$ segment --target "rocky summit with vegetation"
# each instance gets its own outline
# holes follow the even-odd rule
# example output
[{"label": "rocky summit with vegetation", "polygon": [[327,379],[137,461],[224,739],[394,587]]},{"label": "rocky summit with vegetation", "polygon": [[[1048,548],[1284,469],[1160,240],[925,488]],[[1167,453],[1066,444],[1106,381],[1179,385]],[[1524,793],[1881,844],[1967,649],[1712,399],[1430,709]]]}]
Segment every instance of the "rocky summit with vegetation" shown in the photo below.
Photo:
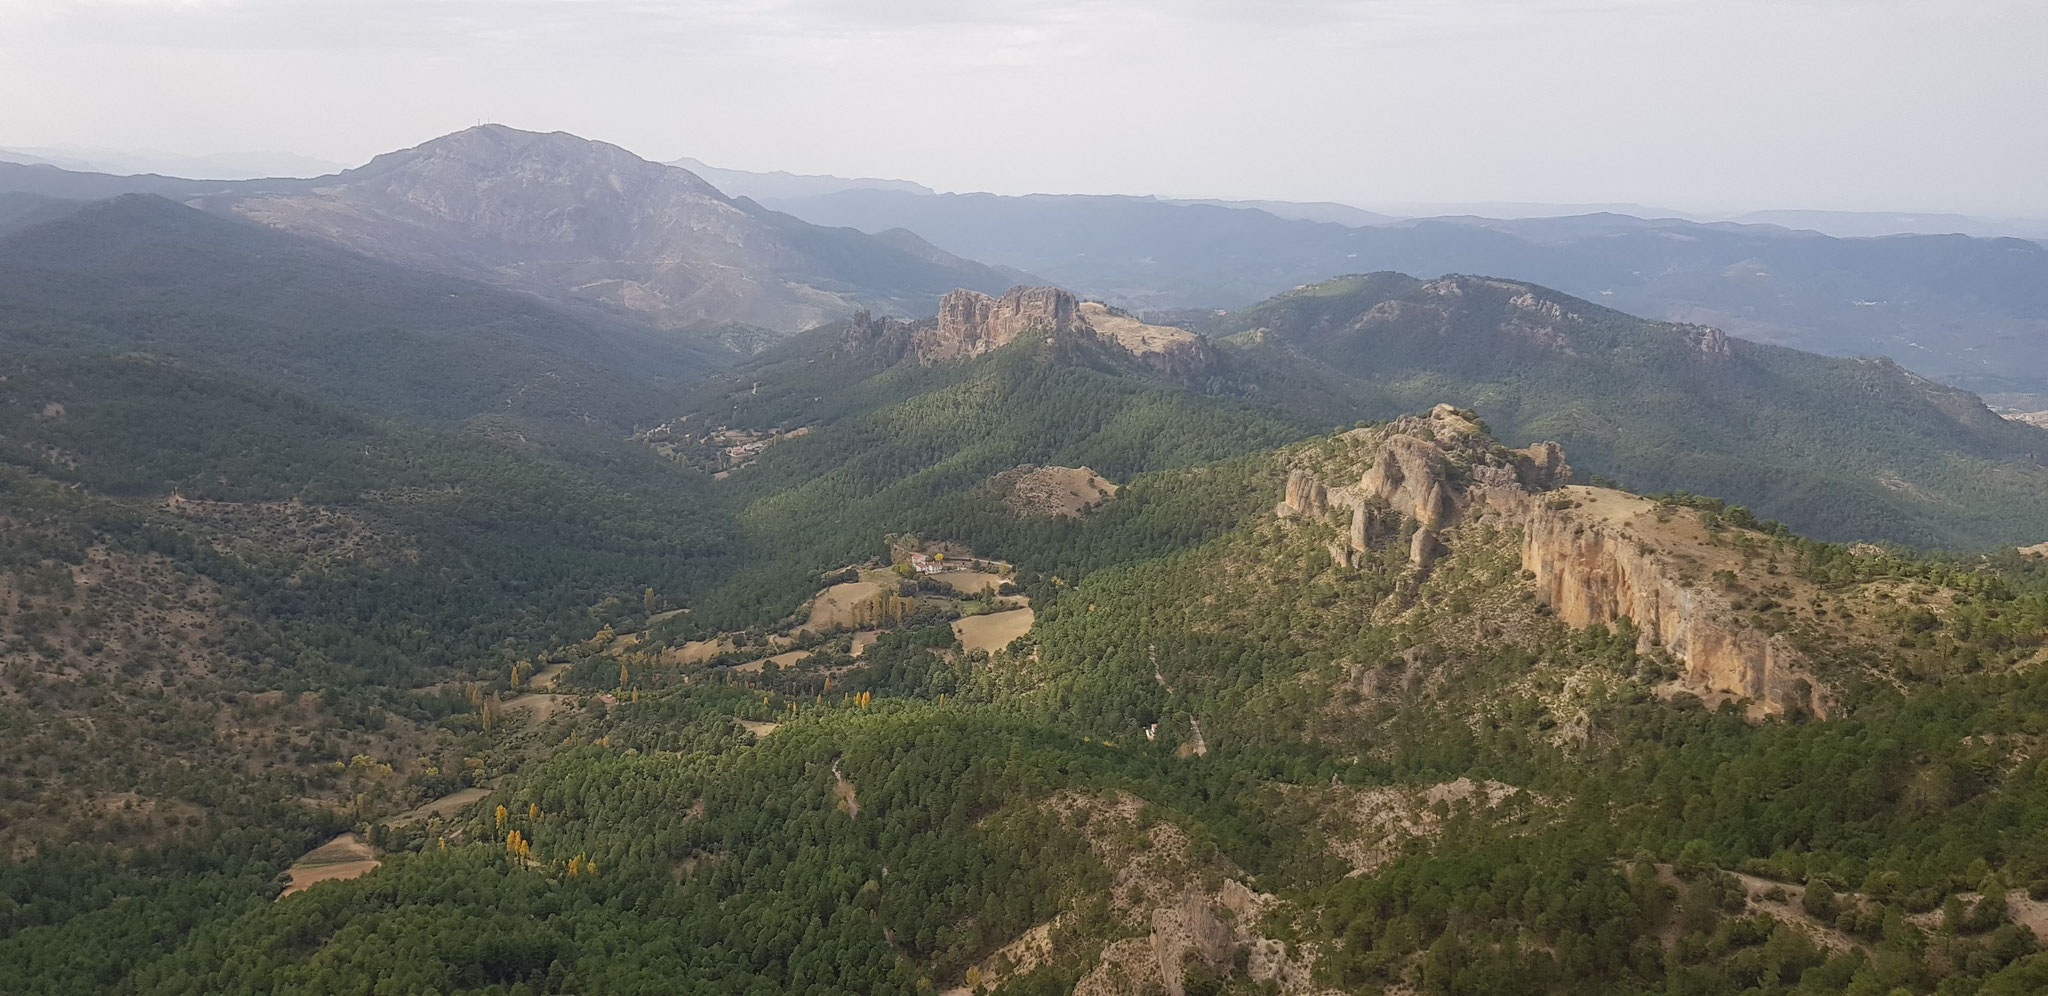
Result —
[{"label": "rocky summit with vegetation", "polygon": [[[234,193],[236,220],[152,197],[28,212],[0,240],[0,989],[28,993],[1661,994],[2031,994],[2048,985],[2048,433],[1886,362],[1827,358],[1631,316],[1512,279],[1371,274],[1305,286],[1243,311],[1142,314],[1045,286],[928,293],[946,258],[838,285],[824,311],[924,302],[914,317],[861,311],[771,343],[634,317],[625,289],[562,291],[548,267],[484,284],[469,264],[436,274],[330,244],[386,229],[409,183],[474,164],[462,143],[544,147],[551,167],[588,166],[560,139],[484,131],[355,172],[327,190]],[[827,237],[623,159],[605,202],[664,197],[711,217]],[[477,204],[502,237],[475,251],[573,237]],[[795,275],[761,308],[812,309]]]}]

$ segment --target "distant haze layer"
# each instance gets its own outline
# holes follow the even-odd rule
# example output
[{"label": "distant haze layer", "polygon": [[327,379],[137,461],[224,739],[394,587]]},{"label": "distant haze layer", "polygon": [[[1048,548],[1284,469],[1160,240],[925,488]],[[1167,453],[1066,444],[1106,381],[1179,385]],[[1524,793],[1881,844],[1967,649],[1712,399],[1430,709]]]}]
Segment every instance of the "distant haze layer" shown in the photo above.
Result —
[{"label": "distant haze layer", "polygon": [[658,162],[685,156],[740,169],[908,178],[946,191],[1140,193],[1381,205],[1489,201],[1652,204],[1715,212],[1788,209],[1915,211],[2048,218],[2048,131],[2038,127],[2048,86],[2048,5],[2004,0],[1430,0],[1219,2],[1032,0],[995,7],[895,0],[645,4],[613,0],[511,4],[213,0],[0,0],[0,91],[36,97],[0,104],[0,145],[159,148],[194,154],[267,147],[346,164],[482,121],[603,136]]}]

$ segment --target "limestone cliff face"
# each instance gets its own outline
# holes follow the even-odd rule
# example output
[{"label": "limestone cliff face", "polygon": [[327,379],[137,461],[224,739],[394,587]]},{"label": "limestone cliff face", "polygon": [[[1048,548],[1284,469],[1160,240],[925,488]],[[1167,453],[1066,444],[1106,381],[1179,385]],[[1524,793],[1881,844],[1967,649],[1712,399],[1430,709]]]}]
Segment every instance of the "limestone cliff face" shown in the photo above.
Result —
[{"label": "limestone cliff face", "polygon": [[[1650,500],[1610,489],[1563,487],[1571,472],[1555,442],[1512,451],[1498,447],[1472,419],[1447,405],[1421,417],[1404,419],[1383,428],[1356,430],[1337,439],[1340,458],[1290,467],[1276,515],[1283,519],[1316,521],[1349,510],[1349,529],[1331,548],[1339,563],[1361,564],[1361,554],[1407,533],[1411,569],[1425,573],[1442,549],[1447,529],[1481,518],[1522,532],[1521,563],[1541,600],[1569,625],[1613,624],[1626,617],[1638,628],[1641,651],[1662,648],[1686,667],[1681,687],[1703,695],[1724,695],[1751,701],[1754,711],[1772,715],[1799,707],[1825,716],[1826,705],[1788,641],[1745,622],[1721,592],[1697,581],[1698,566],[1732,554],[1708,542],[1697,522],[1660,516]],[[1365,470],[1339,484],[1330,479],[1356,466],[1357,454],[1364,454]],[[1684,550],[1694,569],[1692,580],[1669,551]]]},{"label": "limestone cliff face", "polygon": [[1528,498],[1498,504],[1522,525],[1522,567],[1533,576],[1537,594],[1564,622],[1577,627],[1629,618],[1639,630],[1639,650],[1662,647],[1685,666],[1683,686],[1698,693],[1727,695],[1751,701],[1759,711],[1771,715],[1802,707],[1825,717],[1826,708],[1803,669],[1804,660],[1785,639],[1747,624],[1719,592],[1703,584],[1683,581],[1678,567],[1657,549],[1673,537],[1661,534],[1655,543],[1643,532],[1648,521],[1655,521],[1652,503],[1633,495],[1601,489],[1573,488],[1566,492],[1577,504],[1561,507],[1559,503]]},{"label": "limestone cliff face", "polygon": [[935,326],[919,328],[911,347],[921,365],[967,360],[1003,347],[1029,332],[1077,333],[1094,341],[1116,346],[1166,379],[1187,382],[1212,370],[1218,355],[1210,341],[1180,328],[1150,325],[1099,302],[1081,302],[1073,294],[1056,287],[1019,287],[995,298],[972,290],[954,290],[942,299]]},{"label": "limestone cliff face", "polygon": [[1013,287],[998,299],[973,290],[955,290],[942,297],[936,330],[919,337],[914,347],[920,362],[927,364],[967,359],[1003,347],[1030,329],[1065,330],[1086,326],[1080,317],[1080,302],[1070,293],[1057,287]]}]

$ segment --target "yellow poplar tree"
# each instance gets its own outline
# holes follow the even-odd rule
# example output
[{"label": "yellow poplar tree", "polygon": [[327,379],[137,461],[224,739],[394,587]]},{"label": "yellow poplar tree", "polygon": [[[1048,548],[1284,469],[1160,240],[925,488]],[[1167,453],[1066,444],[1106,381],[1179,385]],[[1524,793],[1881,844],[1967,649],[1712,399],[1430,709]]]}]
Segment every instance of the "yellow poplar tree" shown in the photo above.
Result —
[{"label": "yellow poplar tree", "polygon": [[496,807],[495,813],[497,826],[501,831],[505,829],[508,819],[509,814],[505,805],[501,804]]}]

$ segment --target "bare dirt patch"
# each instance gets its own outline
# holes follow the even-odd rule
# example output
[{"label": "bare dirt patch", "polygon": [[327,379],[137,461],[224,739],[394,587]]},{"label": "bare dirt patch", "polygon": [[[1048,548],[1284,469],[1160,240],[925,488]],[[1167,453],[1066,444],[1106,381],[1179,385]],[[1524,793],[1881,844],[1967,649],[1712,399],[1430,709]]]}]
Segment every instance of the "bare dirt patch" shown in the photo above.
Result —
[{"label": "bare dirt patch", "polygon": [[837,627],[857,625],[858,621],[856,614],[857,608],[884,591],[880,581],[864,579],[834,585],[821,592],[812,603],[809,617],[803,629],[815,632],[821,632]]},{"label": "bare dirt patch", "polygon": [[878,639],[882,631],[878,630],[863,630],[853,634],[849,655],[855,658],[859,658],[868,646],[873,645]]},{"label": "bare dirt patch", "polygon": [[662,662],[668,664],[680,664],[699,663],[736,648],[730,641],[724,638],[708,640],[690,641],[679,647],[665,648],[662,653]]},{"label": "bare dirt patch", "polygon": [[562,707],[572,702],[572,696],[544,693],[535,693],[516,697],[503,703],[503,708],[508,711],[519,711],[528,713],[535,723],[544,723],[549,719]]},{"label": "bare dirt patch", "polygon": [[433,818],[452,818],[459,815],[460,810],[489,796],[489,790],[481,787],[473,787],[460,790],[430,802],[392,818],[389,822],[396,823],[422,821]]},{"label": "bare dirt patch", "polygon": [[1113,312],[1102,302],[1081,302],[1080,309],[1090,325],[1100,334],[1112,339],[1133,355],[1140,356],[1150,353],[1162,353],[1174,346],[1195,341],[1197,336],[1179,327],[1151,325],[1130,316]]},{"label": "bare dirt patch", "polygon": [[541,670],[528,679],[528,685],[534,690],[548,690],[554,688],[562,675],[568,670],[569,664],[565,661],[551,664]]},{"label": "bare dirt patch", "polygon": [[1021,516],[1058,516],[1077,517],[1091,507],[1116,495],[1120,487],[1101,477],[1087,467],[1070,467],[1023,465],[994,477],[990,483],[1007,508]]},{"label": "bare dirt patch", "polygon": [[776,731],[779,727],[780,723],[754,721],[743,719],[734,720],[749,732],[758,740]]},{"label": "bare dirt patch", "polygon": [[294,894],[320,882],[346,880],[360,877],[380,865],[375,852],[352,833],[343,833],[302,857],[288,869],[290,880],[280,898]]},{"label": "bare dirt patch", "polygon": [[2019,552],[2026,555],[2048,557],[2048,541],[2047,542],[2019,548]]},{"label": "bare dirt patch", "polygon": [[811,651],[801,650],[787,652],[768,657],[745,662],[734,666],[731,670],[737,673],[759,673],[772,667],[777,670],[785,669],[802,660],[811,656]]},{"label": "bare dirt patch", "polygon": [[1008,646],[1011,642],[1027,633],[1035,620],[1034,609],[1026,608],[969,616],[955,621],[952,626],[954,633],[966,649],[994,652]]}]

